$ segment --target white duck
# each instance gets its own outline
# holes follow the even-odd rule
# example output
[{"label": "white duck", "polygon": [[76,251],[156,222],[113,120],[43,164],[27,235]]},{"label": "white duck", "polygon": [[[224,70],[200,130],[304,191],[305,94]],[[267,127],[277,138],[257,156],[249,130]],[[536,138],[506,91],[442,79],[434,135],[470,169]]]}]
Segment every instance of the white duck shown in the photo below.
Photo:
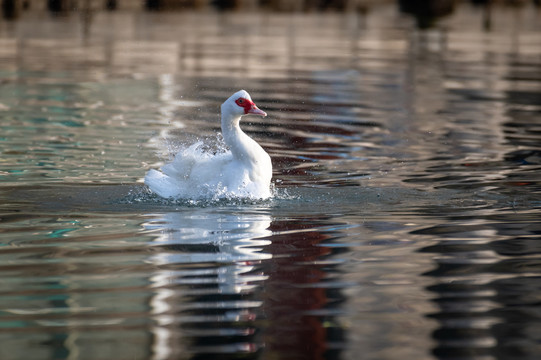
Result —
[{"label": "white duck", "polygon": [[182,198],[191,199],[233,197],[264,199],[271,197],[270,183],[272,175],[272,166],[270,157],[259,144],[243,132],[239,127],[239,123],[242,116],[251,114],[264,116],[268,115],[256,106],[246,90],[240,90],[227,99],[221,106],[221,127],[224,141],[230,150],[225,152],[215,154],[204,152],[201,148],[202,142],[197,143],[179,152],[171,163],[164,165],[160,171],[152,169],[146,174],[145,183],[153,192],[165,198]]}]

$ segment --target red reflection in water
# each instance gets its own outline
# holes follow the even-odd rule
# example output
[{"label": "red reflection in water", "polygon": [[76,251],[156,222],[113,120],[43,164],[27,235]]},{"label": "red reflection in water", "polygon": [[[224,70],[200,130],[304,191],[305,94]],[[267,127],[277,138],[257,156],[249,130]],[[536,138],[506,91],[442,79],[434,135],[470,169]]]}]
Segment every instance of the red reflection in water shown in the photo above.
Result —
[{"label": "red reflection in water", "polygon": [[[266,272],[268,278],[265,284],[264,297],[264,309],[268,323],[265,333],[265,341],[268,352],[276,353],[277,358],[306,359],[322,359],[327,348],[327,332],[320,318],[308,313],[323,309],[328,302],[326,289],[318,285],[325,280],[326,273],[318,261],[331,253],[331,249],[319,245],[331,236],[318,231],[298,231],[317,226],[304,223],[280,222],[274,222],[271,226],[271,230],[279,233],[272,238],[272,244],[265,250],[273,253],[273,260],[268,262]],[[278,234],[295,230],[294,234]]]}]

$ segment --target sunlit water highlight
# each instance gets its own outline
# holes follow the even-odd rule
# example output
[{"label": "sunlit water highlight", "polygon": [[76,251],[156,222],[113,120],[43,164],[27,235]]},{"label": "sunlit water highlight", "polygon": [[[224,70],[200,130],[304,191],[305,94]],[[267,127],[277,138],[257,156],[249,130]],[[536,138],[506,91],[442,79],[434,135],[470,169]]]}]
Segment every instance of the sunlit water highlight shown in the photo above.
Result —
[{"label": "sunlit water highlight", "polygon": [[[210,359],[214,358],[311,359],[399,359],[534,359],[541,356],[539,347],[540,245],[540,171],[541,54],[539,16],[531,7],[496,9],[492,32],[481,32],[480,14],[463,4],[443,30],[417,31],[390,6],[375,7],[367,16],[332,14],[227,14],[187,13],[165,14],[96,13],[84,27],[79,16],[57,17],[30,15],[0,28],[0,275],[0,359]],[[146,171],[167,162],[182,144],[218,139],[220,103],[239,88],[246,88],[269,117],[248,119],[242,127],[264,147],[273,159],[275,196],[268,200],[225,199],[213,200],[160,199],[141,184]]]}]

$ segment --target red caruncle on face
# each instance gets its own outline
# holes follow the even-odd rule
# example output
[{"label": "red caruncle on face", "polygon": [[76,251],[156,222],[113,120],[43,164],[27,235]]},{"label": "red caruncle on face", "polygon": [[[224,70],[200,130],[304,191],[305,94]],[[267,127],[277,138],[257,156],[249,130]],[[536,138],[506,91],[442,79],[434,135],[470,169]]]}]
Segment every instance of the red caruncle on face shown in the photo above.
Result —
[{"label": "red caruncle on face", "polygon": [[243,108],[244,108],[244,113],[247,114],[248,114],[251,109],[256,108],[256,105],[251,101],[245,98],[238,98],[235,102],[237,105]]}]

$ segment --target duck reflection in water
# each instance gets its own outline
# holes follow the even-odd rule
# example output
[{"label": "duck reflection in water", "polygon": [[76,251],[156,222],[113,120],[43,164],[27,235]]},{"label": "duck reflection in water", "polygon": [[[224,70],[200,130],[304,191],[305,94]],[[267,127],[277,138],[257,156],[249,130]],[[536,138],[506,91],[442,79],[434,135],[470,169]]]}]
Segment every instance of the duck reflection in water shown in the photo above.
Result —
[{"label": "duck reflection in water", "polygon": [[268,357],[305,359],[338,358],[343,340],[343,330],[334,319],[337,305],[344,300],[339,289],[330,289],[322,284],[328,279],[333,265],[324,260],[336,252],[333,248],[321,245],[333,235],[320,229],[321,223],[309,219],[305,222],[272,219],[266,214],[239,214],[202,209],[198,211],[165,213],[144,226],[149,230],[156,231],[154,253],[147,260],[156,265],[158,270],[149,278],[155,294],[149,302],[155,319],[153,347],[154,359],[169,358],[191,353],[195,359],[202,355],[205,359],[234,357],[240,355],[259,357],[263,351]]}]

